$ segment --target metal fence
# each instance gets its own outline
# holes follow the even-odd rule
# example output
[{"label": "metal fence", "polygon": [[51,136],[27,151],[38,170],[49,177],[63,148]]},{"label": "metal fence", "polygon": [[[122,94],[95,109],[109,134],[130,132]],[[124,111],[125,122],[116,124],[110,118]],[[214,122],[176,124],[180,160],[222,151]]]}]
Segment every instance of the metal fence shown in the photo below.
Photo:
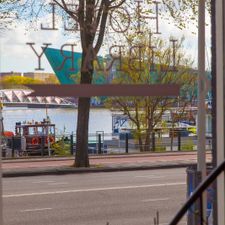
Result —
[{"label": "metal fence", "polygon": [[[130,133],[126,133],[126,132],[115,135],[102,132],[104,131],[98,131],[95,133],[89,134],[88,147],[88,154],[111,154],[138,153],[147,151],[156,152],[183,151],[193,151],[197,150],[197,136],[191,136],[183,135],[182,132],[178,132],[172,135],[171,134],[151,133],[148,138],[144,134],[140,137],[135,137]],[[25,147],[21,137],[18,136],[5,138],[4,139],[3,157],[12,157],[29,156],[36,155],[43,156],[47,155],[56,156],[65,156],[74,155],[76,151],[76,134],[70,134],[66,133],[62,135],[56,135],[54,143],[50,143],[47,148],[45,144],[40,143],[38,147],[34,148],[25,144]],[[210,136],[206,136],[206,150],[212,150],[212,141]],[[150,140],[146,143],[146,139]]]}]

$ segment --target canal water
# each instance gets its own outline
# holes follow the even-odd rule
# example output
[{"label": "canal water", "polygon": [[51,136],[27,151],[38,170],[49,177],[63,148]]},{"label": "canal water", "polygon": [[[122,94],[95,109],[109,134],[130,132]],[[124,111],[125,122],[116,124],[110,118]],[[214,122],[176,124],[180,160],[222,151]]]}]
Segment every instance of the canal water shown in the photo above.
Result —
[{"label": "canal water", "polygon": [[[16,122],[28,121],[32,122],[32,120],[40,122],[48,115],[52,123],[56,125],[56,132],[58,135],[76,133],[77,119],[77,109],[63,108],[51,108],[47,109],[47,113],[45,108],[36,109],[26,108],[21,108],[3,107],[3,115],[4,119],[3,121],[4,125],[4,129],[8,131],[15,131],[15,126]],[[96,134],[96,132],[102,131],[106,134],[112,134],[112,114],[114,113],[109,110],[101,108],[102,109],[91,109],[90,115],[89,126],[89,134]],[[206,115],[206,133],[211,133],[212,128],[211,115]]]},{"label": "canal water", "polygon": [[[3,111],[4,123],[4,129],[10,131],[15,131],[15,123],[17,122],[30,121],[34,120],[39,122],[46,118],[46,109],[42,108],[41,109],[21,108],[4,107]],[[74,132],[75,134],[77,123],[77,109],[53,108],[47,109],[47,113],[50,118],[51,122],[56,125],[56,134],[70,133]],[[91,109],[90,115],[89,126],[89,133],[94,134],[99,131],[104,131],[104,133],[112,133],[112,111],[105,109]]]}]

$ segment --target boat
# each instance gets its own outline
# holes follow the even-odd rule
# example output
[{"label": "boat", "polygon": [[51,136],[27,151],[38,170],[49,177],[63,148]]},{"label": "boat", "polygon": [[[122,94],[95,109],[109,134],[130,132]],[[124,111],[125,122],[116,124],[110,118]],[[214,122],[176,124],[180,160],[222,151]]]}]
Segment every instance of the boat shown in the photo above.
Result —
[{"label": "boat", "polygon": [[49,119],[42,119],[44,120],[40,122],[34,121],[26,122],[26,121],[22,123],[21,122],[17,122],[15,128],[15,134],[14,139],[20,139],[21,141],[21,149],[25,151],[29,151],[32,152],[32,150],[42,150],[48,148],[51,143],[52,145],[55,141],[55,124],[52,124]]},{"label": "boat", "polygon": [[[167,121],[165,120],[169,118],[163,118],[161,123],[154,127],[154,132],[156,133],[160,133],[164,136],[177,136],[180,131],[181,137],[191,136],[195,136],[197,135],[197,131],[196,124],[192,122],[186,121],[177,122],[173,124],[172,123],[171,121]],[[127,132],[132,139],[133,135],[131,134],[135,132],[136,128],[132,125],[131,121],[128,116],[120,113],[115,113],[113,114],[112,115],[112,131],[113,135],[119,135],[120,137],[124,137]],[[142,132],[144,133],[146,129],[144,128],[143,127]]]}]

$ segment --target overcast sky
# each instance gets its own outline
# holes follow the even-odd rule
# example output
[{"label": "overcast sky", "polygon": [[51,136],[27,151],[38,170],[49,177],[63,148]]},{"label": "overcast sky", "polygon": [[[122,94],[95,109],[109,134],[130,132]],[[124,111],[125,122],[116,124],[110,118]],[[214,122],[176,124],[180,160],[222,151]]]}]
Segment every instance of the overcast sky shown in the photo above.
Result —
[{"label": "overcast sky", "polygon": [[[66,36],[60,31],[45,31],[40,29],[41,20],[37,26],[37,30],[29,29],[29,25],[25,23],[19,23],[13,28],[9,31],[3,33],[0,37],[0,72],[30,72],[34,71],[38,64],[37,57],[30,47],[31,46],[26,45],[27,42],[33,42],[36,44],[35,47],[40,55],[41,51],[40,46],[44,43],[52,43],[51,47],[55,48],[60,49],[63,44],[68,43],[73,43],[78,42],[75,51],[81,52],[79,40],[73,39],[73,35]],[[197,30],[194,26],[190,28],[184,30],[180,30],[173,25],[168,25],[165,21],[160,21],[160,25],[159,27],[161,34],[162,32],[161,36],[169,41],[169,37],[172,36],[178,38],[184,36],[185,38],[184,47],[186,52],[194,61],[194,67],[198,66],[197,65]],[[210,57],[210,26],[207,26],[206,31],[206,45],[207,49],[206,54],[206,68],[208,71],[210,65],[209,61]],[[51,68],[44,55],[42,58],[42,66],[45,70],[42,72],[52,72]],[[45,23],[52,19],[50,18],[44,18]],[[206,20],[209,20],[208,16]]]}]

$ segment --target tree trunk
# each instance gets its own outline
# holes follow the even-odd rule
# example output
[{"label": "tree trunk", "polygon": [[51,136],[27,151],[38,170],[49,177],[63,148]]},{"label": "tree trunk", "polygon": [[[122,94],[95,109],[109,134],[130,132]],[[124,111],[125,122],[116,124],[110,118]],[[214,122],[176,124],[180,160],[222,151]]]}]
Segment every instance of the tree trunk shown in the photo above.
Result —
[{"label": "tree trunk", "polygon": [[89,120],[90,102],[90,98],[79,98],[78,105],[78,112],[77,127],[76,146],[76,152],[75,163],[75,167],[89,167],[88,148],[88,130]]},{"label": "tree trunk", "polygon": [[138,138],[139,146],[140,152],[143,152],[143,144],[141,134]]},{"label": "tree trunk", "polygon": [[173,147],[174,137],[174,132],[175,134],[174,129],[174,124],[172,124],[172,127],[170,131],[169,129],[169,135],[171,139],[170,146],[170,150],[173,151]]},{"label": "tree trunk", "polygon": [[[78,115],[77,122],[76,143],[76,148],[75,163],[75,167],[89,167],[88,146],[88,131],[89,123],[90,103],[90,98],[86,98],[82,97],[78,99]],[[92,82],[93,70],[93,62],[92,58],[85,58],[87,57],[86,53],[83,52],[82,61],[82,68],[86,68],[83,72],[81,69],[81,79],[80,83],[83,84],[91,84]]]},{"label": "tree trunk", "polygon": [[171,135],[170,149],[172,151],[173,151],[173,147],[174,137],[174,130],[172,127],[171,133],[169,132]]},{"label": "tree trunk", "polygon": [[[172,125],[171,131],[169,128],[169,136],[172,136],[170,137],[171,139],[170,146],[170,150],[173,151],[173,146],[174,138],[175,130],[174,132],[175,124],[175,120],[172,116]],[[170,114],[172,115],[172,113]]]},{"label": "tree trunk", "polygon": [[145,144],[144,151],[149,151],[150,149],[150,139],[151,141],[150,136],[150,131],[148,130],[146,131],[146,135]]}]

